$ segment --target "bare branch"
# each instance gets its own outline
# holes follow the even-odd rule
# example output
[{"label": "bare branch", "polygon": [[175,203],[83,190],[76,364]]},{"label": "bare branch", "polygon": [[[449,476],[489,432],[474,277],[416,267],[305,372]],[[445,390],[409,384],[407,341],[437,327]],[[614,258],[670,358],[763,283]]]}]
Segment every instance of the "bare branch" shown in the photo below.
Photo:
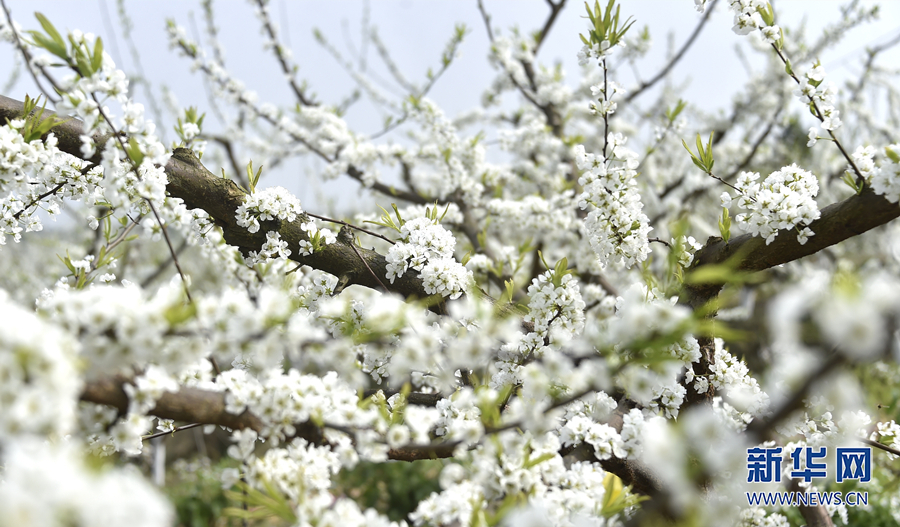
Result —
[{"label": "bare branch", "polygon": [[298,101],[305,106],[314,106],[317,104],[309,98],[305,93],[302,87],[298,85],[295,77],[296,67],[290,63],[290,59],[283,46],[278,38],[277,32],[271,21],[266,3],[261,0],[256,0],[263,24],[263,28],[268,36],[271,40],[271,46],[281,67],[283,72],[287,78],[290,86]]},{"label": "bare branch", "polygon": [[640,86],[629,94],[624,100],[625,104],[630,102],[665,77],[693,44],[708,21],[715,7],[718,0],[714,0],[707,6],[703,17],[697,25],[692,33],[679,50],[662,69],[654,77],[647,81],[642,82]]},{"label": "bare branch", "polygon": [[559,13],[563,8],[565,6],[566,0],[559,0],[556,4],[551,0],[546,0],[546,1],[550,8],[550,13],[543,27],[535,40],[534,55],[537,55],[540,48],[550,31]]}]

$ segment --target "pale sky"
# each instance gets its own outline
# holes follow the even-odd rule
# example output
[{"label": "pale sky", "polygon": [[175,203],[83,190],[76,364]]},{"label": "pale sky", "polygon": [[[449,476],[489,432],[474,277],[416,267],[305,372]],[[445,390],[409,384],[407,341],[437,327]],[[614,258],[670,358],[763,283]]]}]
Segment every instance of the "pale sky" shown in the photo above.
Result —
[{"label": "pale sky", "polygon": [[[377,27],[395,62],[411,81],[422,80],[428,67],[438,68],[441,53],[457,22],[470,28],[457,61],[428,95],[452,117],[479,104],[481,94],[494,75],[487,63],[488,39],[475,0],[373,0],[368,3],[370,24]],[[270,9],[300,66],[298,78],[306,80],[320,102],[339,103],[355,88],[352,80],[311,37],[315,26],[346,56],[359,49],[365,2],[361,0],[315,1],[271,0]],[[124,1],[128,14],[135,26],[133,34],[144,72],[157,91],[164,83],[184,106],[194,105],[208,114],[206,125],[216,127],[199,74],[190,73],[189,62],[168,49],[165,27],[167,17],[185,27],[191,37],[205,44],[201,3],[195,0]],[[706,108],[727,106],[732,96],[747,79],[749,74],[734,53],[735,45],[746,45],[747,38],[733,34],[730,12],[722,4],[676,71],[675,82],[691,81],[683,98]],[[283,106],[295,102],[273,55],[262,49],[263,38],[250,1],[224,0],[213,5],[229,72],[259,94],[259,99]],[[26,29],[38,28],[33,11],[43,12],[59,29],[77,29],[102,35],[106,49],[129,75],[137,71],[123,34],[116,0],[6,0],[15,19]],[[693,0],[623,0],[622,13],[636,17],[635,29],[648,25],[654,44],[638,73],[645,79],[654,75],[667,56],[670,34],[677,49],[694,28],[700,16],[693,8]],[[900,33],[900,2],[882,2],[881,20],[851,32],[837,52],[821,58],[827,74],[839,84],[857,72],[866,47],[886,42]],[[577,35],[585,30],[583,2],[569,0],[538,57],[548,65],[560,60],[573,86],[578,72],[576,54],[581,45]],[[354,205],[358,186],[347,178],[311,185],[298,164],[287,164],[270,173],[263,185],[281,184],[298,195],[303,203],[318,202],[317,196],[336,197],[340,210]],[[542,26],[549,10],[544,0],[483,0],[495,27],[505,31],[513,25],[528,33]],[[775,3],[778,21],[791,26],[806,17],[809,35],[817,35],[824,25],[838,21],[842,2],[827,0],[779,0]],[[380,129],[383,119],[369,102],[360,102],[346,116],[352,129],[367,134]],[[37,93],[28,75],[23,73],[6,95],[19,99]],[[0,46],[0,72],[11,72],[14,50],[7,44]],[[385,70],[370,45],[367,64],[386,78]],[[615,79],[628,88],[635,78]],[[883,58],[897,65],[898,52]],[[166,122],[167,140],[172,141],[171,122]],[[137,90],[137,100],[145,102],[144,92]],[[642,100],[647,104],[654,97],[647,93]],[[0,86],[8,79],[0,76]]]}]

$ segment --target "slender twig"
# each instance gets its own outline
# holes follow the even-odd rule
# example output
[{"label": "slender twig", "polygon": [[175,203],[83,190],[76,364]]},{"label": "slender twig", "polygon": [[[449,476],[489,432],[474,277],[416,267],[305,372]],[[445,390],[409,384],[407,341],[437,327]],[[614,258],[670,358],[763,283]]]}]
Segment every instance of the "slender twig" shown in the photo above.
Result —
[{"label": "slender twig", "polygon": [[249,182],[247,181],[243,171],[240,166],[235,155],[234,147],[231,140],[223,136],[209,135],[205,137],[218,143],[224,148],[226,155],[235,173],[235,178],[245,187],[249,187]]},{"label": "slender twig", "polygon": [[[847,152],[832,130],[826,130],[834,143],[853,170],[857,177],[857,183],[861,185],[865,183],[865,179],[852,158]],[[814,98],[807,97],[814,111],[813,114],[820,122],[824,122],[824,117]],[[788,63],[787,59],[779,48],[774,43],[770,45],[785,65]],[[791,70],[788,75],[799,85],[802,83],[795,73]]]},{"label": "slender twig", "polygon": [[861,442],[877,448],[897,456],[900,456],[900,451],[867,438],[863,437],[857,437],[856,439]]},{"label": "slender twig", "polygon": [[361,255],[356,247],[355,242],[351,240],[349,244],[350,246],[362,262],[384,291],[388,291],[388,289],[383,283],[375,272],[371,268],[366,260]]},{"label": "slender twig", "polygon": [[14,219],[18,220],[20,216],[32,207],[48,196],[53,195],[61,189],[67,183],[63,182],[57,185],[52,189],[40,195],[35,198],[24,207],[13,215]]},{"label": "slender twig", "polygon": [[140,223],[141,217],[139,215],[138,219],[134,219],[129,216],[130,224],[111,242],[107,246],[107,253],[123,242],[130,232],[132,230]]},{"label": "slender twig", "polygon": [[638,166],[635,170],[640,173],[643,166],[646,162],[657,150],[674,126],[674,121],[669,121],[652,146],[647,151],[643,159],[639,162]]},{"label": "slender twig", "polygon": [[[140,282],[140,286],[144,288],[155,281],[166,269],[173,260],[172,256],[168,260],[158,265],[154,271]],[[188,243],[187,239],[184,239],[176,250],[176,254],[181,254],[188,247]]]},{"label": "slender twig", "polygon": [[314,218],[333,223],[337,223],[381,239],[393,245],[395,242],[383,235],[349,223],[344,221],[330,218],[305,211],[307,215]]},{"label": "slender twig", "polygon": [[31,55],[22,43],[23,39],[16,29],[12,19],[10,11],[7,6],[5,0],[0,0],[0,4],[3,9],[9,26],[14,35],[16,47],[18,48],[24,59],[25,65],[32,77],[36,85],[49,101],[55,104],[59,101],[54,97],[44,88],[32,66]]},{"label": "slender twig", "polygon": [[[555,107],[550,103],[543,105],[537,102],[534,95],[516,79],[512,72],[504,68],[510,81],[518,90],[524,98],[542,112],[545,116],[548,124],[551,128],[554,136],[558,137],[562,137],[562,127],[558,113]],[[492,30],[490,27],[490,17],[484,7],[482,0],[478,0],[478,7],[487,30],[489,38],[492,44],[494,43],[494,38]],[[532,64],[526,61],[522,61],[523,68],[527,76],[532,89],[531,92],[536,92],[535,79]]]},{"label": "slender twig", "polygon": [[417,89],[412,83],[407,80],[396,63],[391,57],[385,45],[381,40],[376,28],[372,27],[369,37],[379,56],[396,82],[409,93],[414,93]]},{"label": "slender twig", "polygon": [[845,357],[834,348],[831,355],[819,364],[818,368],[808,375],[801,386],[772,414],[764,419],[756,419],[750,423],[747,429],[749,433],[762,436],[785,419],[800,406],[815,384],[822,380],[827,374],[845,362]]},{"label": "slender twig", "polygon": [[169,431],[164,431],[149,435],[150,436],[143,436],[142,439],[144,441],[153,439],[173,434],[181,431],[198,427],[204,425],[204,423],[192,423],[187,425],[181,426]]},{"label": "slender twig", "polygon": [[750,151],[745,157],[725,178],[727,180],[732,180],[740,172],[746,168],[755,156],[758,150],[774,128],[783,107],[779,105],[779,107],[763,132],[754,143]]},{"label": "slender twig", "polygon": [[869,77],[869,73],[872,71],[875,59],[879,54],[900,43],[900,33],[894,38],[882,45],[867,49],[867,58],[863,67],[863,72],[860,76],[859,82],[854,86],[852,86],[852,92],[851,101],[857,101]]},{"label": "slender twig", "polygon": [[257,5],[262,19],[264,29],[272,42],[272,48],[293,92],[300,103],[305,106],[314,106],[317,104],[307,97],[302,88],[297,83],[295,75],[295,69],[284,52],[284,48],[279,40],[275,29],[270,18],[266,4],[263,0],[256,0]]},{"label": "slender twig", "polygon": [[[130,223],[111,241],[105,246],[105,252],[108,254],[126,239],[128,235],[140,222],[140,217],[138,220],[128,217]],[[96,258],[92,261],[89,273],[91,273],[99,269],[99,261],[96,257],[99,255],[100,247],[95,246],[91,252],[91,254]],[[104,216],[101,220],[106,220]],[[99,228],[98,230],[98,236],[100,233]],[[109,215],[113,214],[111,211]]]},{"label": "slender twig", "polygon": [[484,22],[489,39],[492,44],[494,41],[494,37],[492,29],[490,23],[491,17],[486,11],[483,4],[482,0],[478,0],[477,5],[482,17],[483,22]]},{"label": "slender twig", "polygon": [[708,21],[715,7],[718,0],[713,0],[707,7],[703,17],[697,25],[692,33],[679,50],[669,61],[657,75],[647,81],[642,82],[640,86],[629,94],[624,100],[625,104],[630,102],[642,93],[664,78],[679,60],[684,56],[687,51],[693,44]]},{"label": "slender twig", "polygon": [[[194,303],[188,287],[188,281],[182,269],[173,245],[169,236],[168,231],[154,203],[149,198],[144,197],[157,223],[160,227],[162,234],[173,260],[173,262],[181,278],[184,291],[189,302]],[[106,113],[96,95],[92,93],[91,97],[97,105],[98,111],[109,127],[114,137],[128,158],[131,164],[136,177],[140,177],[137,163],[127,154],[128,150],[121,135],[116,129],[112,120]]]},{"label": "slender twig", "polygon": [[746,197],[755,203],[757,201],[754,197],[750,196],[745,196],[744,191],[738,188],[724,179],[716,175],[711,172],[707,172],[707,175],[717,180],[736,191],[740,193],[741,195]]},{"label": "slender twig", "polygon": [[565,5],[566,0],[559,0],[556,4],[551,0],[546,0],[546,2],[550,7],[550,13],[542,29],[536,38],[533,53],[536,56],[543,42],[548,34],[558,15]]},{"label": "slender twig", "polygon": [[609,118],[608,105],[609,101],[608,86],[608,74],[606,58],[603,58],[600,64],[603,72],[603,95],[604,103],[603,108],[604,130],[604,138],[603,154],[604,160],[607,164],[609,160],[607,153],[608,148],[609,126]]},{"label": "slender twig", "polygon": [[210,355],[207,358],[213,368],[214,372],[215,372],[216,376],[221,375],[222,371],[216,360],[214,356]]}]

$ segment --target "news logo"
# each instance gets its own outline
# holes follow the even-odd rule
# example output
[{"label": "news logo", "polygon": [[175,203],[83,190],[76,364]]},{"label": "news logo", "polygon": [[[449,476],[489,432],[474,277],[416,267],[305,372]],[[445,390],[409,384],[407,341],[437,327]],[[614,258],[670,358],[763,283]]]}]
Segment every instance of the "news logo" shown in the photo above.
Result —
[{"label": "news logo", "polygon": [[[867,492],[849,492],[845,495],[841,492],[748,492],[747,496],[749,505],[779,505],[786,506],[809,505],[839,505],[844,504],[852,506],[869,504]],[[747,483],[777,483],[782,481],[782,466],[785,461],[782,447],[765,448],[757,447],[747,449]],[[836,463],[835,478],[837,483],[853,480],[863,483],[870,483],[872,474],[872,456],[870,447],[838,447],[836,451]],[[828,472],[827,459],[827,446],[818,448],[812,447],[797,448],[792,451],[790,457],[791,466],[790,477],[809,483],[816,479],[826,478]]]}]

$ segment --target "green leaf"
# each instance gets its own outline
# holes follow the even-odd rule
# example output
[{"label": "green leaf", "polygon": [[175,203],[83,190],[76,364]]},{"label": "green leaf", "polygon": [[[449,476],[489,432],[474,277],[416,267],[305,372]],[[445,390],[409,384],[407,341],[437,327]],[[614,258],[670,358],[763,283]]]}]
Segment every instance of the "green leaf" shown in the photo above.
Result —
[{"label": "green leaf", "polygon": [[728,243],[730,239],[730,230],[731,222],[730,215],[729,211],[727,207],[723,207],[722,215],[719,221],[719,227],[720,233],[724,241]]},{"label": "green leaf", "polygon": [[67,50],[64,44],[60,45],[60,44],[38,32],[34,31],[28,31],[27,33],[31,35],[36,45],[67,61],[69,58]]},{"label": "green leaf", "polygon": [[62,37],[52,24],[43,14],[39,12],[35,12],[35,17],[37,18],[45,32],[49,35],[54,42],[63,48],[65,48],[65,42]]},{"label": "green leaf", "polygon": [[77,69],[79,73],[82,77],[87,78],[93,75],[94,71],[91,66],[91,62],[82,50],[76,50],[75,54],[75,58]]},{"label": "green leaf", "polygon": [[[704,161],[707,167],[707,172],[712,172],[714,162],[712,150],[713,138],[714,132],[711,131],[704,155]],[[699,133],[698,138],[699,140]]]},{"label": "green leaf", "polygon": [[91,64],[93,72],[99,71],[102,63],[103,54],[104,50],[101,37],[96,37],[95,44]]},{"label": "green leaf", "polygon": [[691,150],[684,139],[682,139],[683,146],[687,150],[691,157],[694,164],[699,168],[705,172],[705,167],[701,161]]},{"label": "green leaf", "polygon": [[64,258],[58,255],[57,256],[65,265],[73,275],[77,272],[74,266],[71,261],[70,257],[67,250],[66,257]]},{"label": "green leaf", "polygon": [[774,25],[775,16],[774,11],[771,5],[767,3],[765,7],[757,7],[757,12],[760,14],[765,26],[770,26]]},{"label": "green leaf", "polygon": [[250,193],[255,192],[256,186],[261,176],[262,165],[254,174],[252,163],[251,159],[246,168],[247,170],[247,175],[250,188]]},{"label": "green leaf", "polygon": [[170,326],[177,326],[192,319],[195,315],[197,311],[196,304],[192,303],[187,304],[178,304],[171,306],[164,311],[164,317]]},{"label": "green leaf", "polygon": [[527,469],[535,466],[545,461],[555,458],[558,454],[555,452],[547,452],[533,459],[527,459],[523,464],[523,468]]},{"label": "green leaf", "polygon": [[686,101],[679,99],[674,108],[672,109],[667,108],[665,114],[666,118],[669,123],[673,123],[678,116],[683,110],[686,106]]},{"label": "green leaf", "polygon": [[625,491],[621,479],[611,473],[607,473],[603,480],[604,491],[603,505],[601,511],[603,515],[608,517],[622,511],[626,507],[625,498]]},{"label": "green leaf", "polygon": [[734,269],[733,266],[725,264],[717,264],[715,265],[705,265],[697,268],[688,274],[685,278],[685,283],[690,285],[709,284],[743,284],[751,281],[751,274],[747,272]]},{"label": "green leaf", "polygon": [[858,183],[858,179],[852,171],[846,170],[841,180],[850,187],[857,195],[861,194],[861,193],[864,188],[864,183],[862,184]]},{"label": "green leaf", "polygon": [[893,162],[896,163],[900,163],[900,155],[889,147],[885,146],[887,147],[884,148],[886,156]]},{"label": "green leaf", "polygon": [[136,166],[139,166],[142,162],[145,156],[141,151],[135,137],[130,137],[126,149],[126,153]]}]

